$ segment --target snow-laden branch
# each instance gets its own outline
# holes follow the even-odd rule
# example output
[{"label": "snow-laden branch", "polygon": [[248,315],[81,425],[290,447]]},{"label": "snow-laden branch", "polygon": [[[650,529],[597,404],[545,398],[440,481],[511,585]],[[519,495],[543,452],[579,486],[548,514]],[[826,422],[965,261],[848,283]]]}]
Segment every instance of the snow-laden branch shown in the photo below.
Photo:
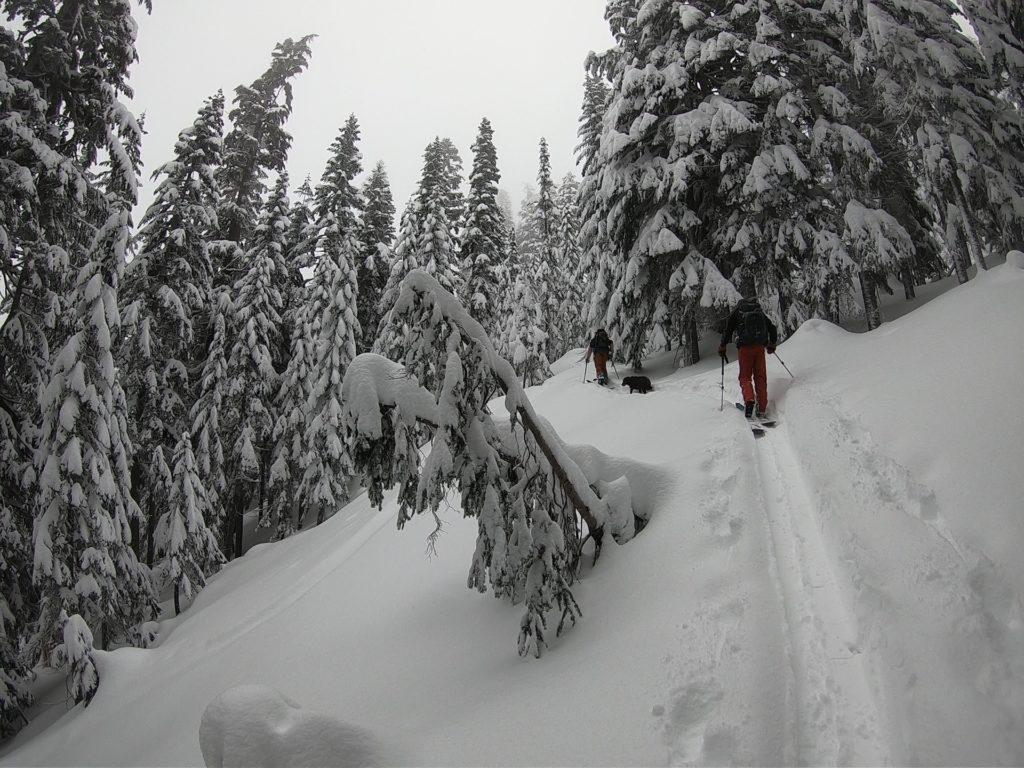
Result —
[{"label": "snow-laden branch", "polygon": [[[630,488],[625,477],[593,487],[550,425],[535,412],[511,364],[499,356],[484,329],[436,279],[422,271],[412,271],[403,281],[386,322],[395,338],[394,353],[402,355],[401,365],[375,354],[360,355],[348,366],[342,386],[343,427],[356,470],[362,472],[371,502],[380,506],[385,488],[398,487],[399,527],[415,514],[428,511],[436,515],[454,487],[459,490],[464,515],[478,520],[478,537],[467,585],[483,592],[489,584],[495,594],[526,605],[520,626],[519,653],[542,652],[548,611],[560,611],[558,631],[581,614],[568,586],[574,581],[582,542],[581,519],[599,545],[606,529],[618,542],[629,540],[636,531]],[[509,420],[495,423],[487,406],[498,389],[504,391]],[[422,461],[418,446],[430,439],[430,454]]]},{"label": "snow-laden branch", "polygon": [[603,527],[609,516],[607,503],[594,493],[582,471],[569,457],[557,436],[546,422],[539,418],[519,381],[513,366],[497,353],[490,339],[478,322],[471,317],[455,296],[443,289],[435,279],[421,270],[414,270],[403,281],[402,290],[392,312],[399,313],[407,310],[418,295],[429,294],[433,297],[435,311],[447,321],[456,325],[483,354],[487,363],[505,394],[505,407],[512,417],[520,417],[524,425],[533,435],[576,510],[594,533]]}]

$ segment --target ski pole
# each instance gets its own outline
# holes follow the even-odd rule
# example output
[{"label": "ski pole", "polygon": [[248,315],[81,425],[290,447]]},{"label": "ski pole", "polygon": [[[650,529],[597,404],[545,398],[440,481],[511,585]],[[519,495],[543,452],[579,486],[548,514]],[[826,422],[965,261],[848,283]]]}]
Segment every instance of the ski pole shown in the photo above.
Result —
[{"label": "ski pole", "polygon": [[721,356],[722,361],[721,370],[721,398],[720,411],[724,411],[724,370],[727,359],[726,355],[723,353]]},{"label": "ski pole", "polygon": [[617,370],[617,366],[615,365],[614,360],[612,360],[613,370],[614,370],[616,375],[619,379],[621,382],[621,377],[618,372]]},{"label": "ski pole", "polygon": [[585,365],[583,377],[583,382],[586,382],[586,373],[589,362],[589,359],[585,361]]},{"label": "ski pole", "polygon": [[789,374],[795,381],[795,377],[790,370],[776,352],[772,354],[776,357],[786,370]]}]

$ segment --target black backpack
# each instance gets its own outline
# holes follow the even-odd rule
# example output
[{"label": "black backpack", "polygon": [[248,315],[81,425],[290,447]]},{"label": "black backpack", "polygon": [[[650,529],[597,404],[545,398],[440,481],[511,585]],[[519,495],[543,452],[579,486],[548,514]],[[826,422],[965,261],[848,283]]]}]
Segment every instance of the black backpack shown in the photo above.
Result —
[{"label": "black backpack", "polygon": [[595,352],[599,352],[607,354],[610,350],[611,344],[610,338],[605,334],[597,333],[592,341],[591,346]]},{"label": "black backpack", "polygon": [[761,308],[757,306],[738,310],[736,330],[736,344],[741,345],[768,345],[769,339],[768,320]]}]

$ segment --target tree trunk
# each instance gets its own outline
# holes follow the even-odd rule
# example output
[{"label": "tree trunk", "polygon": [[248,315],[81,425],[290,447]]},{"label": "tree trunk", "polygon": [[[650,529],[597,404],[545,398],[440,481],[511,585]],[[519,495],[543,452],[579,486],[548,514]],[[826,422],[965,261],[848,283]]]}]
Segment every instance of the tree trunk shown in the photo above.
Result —
[{"label": "tree trunk", "polygon": [[556,478],[577,512],[586,523],[590,532],[598,539],[601,528],[588,507],[576,490],[554,452],[543,437],[543,433],[527,411],[521,408],[518,411],[524,425],[531,433],[549,463]]},{"label": "tree trunk", "polygon": [[243,537],[245,497],[243,488],[239,487],[237,491],[235,508],[233,520],[233,550],[235,558],[243,555]]},{"label": "tree trunk", "polygon": [[683,316],[680,332],[679,346],[675,358],[678,367],[684,367],[692,365],[699,361],[698,332],[695,315],[691,312]]},{"label": "tree trunk", "polygon": [[970,256],[980,269],[984,270],[988,269],[984,254],[970,218],[967,202],[958,177],[954,176],[952,184],[961,213],[963,230],[965,234]]},{"label": "tree trunk", "polygon": [[867,322],[868,330],[873,330],[881,325],[882,321],[876,288],[872,276],[862,271],[860,274],[860,282],[862,291],[865,317]]},{"label": "tree trunk", "polygon": [[905,298],[908,300],[914,299],[916,295],[913,272],[909,267],[905,266],[900,271],[900,279],[904,287],[905,293]]},{"label": "tree trunk", "polygon": [[756,286],[753,273],[747,269],[742,269],[737,288],[744,298],[756,295]]},{"label": "tree trunk", "polygon": [[957,277],[958,284],[964,284],[969,281],[968,267],[968,263],[964,255],[963,250],[958,243],[949,243],[949,251],[954,271]]},{"label": "tree trunk", "polygon": [[154,506],[155,508],[152,492],[149,497],[148,508],[148,513],[146,523],[146,561],[148,566],[152,569],[155,558],[155,532],[157,521]]}]

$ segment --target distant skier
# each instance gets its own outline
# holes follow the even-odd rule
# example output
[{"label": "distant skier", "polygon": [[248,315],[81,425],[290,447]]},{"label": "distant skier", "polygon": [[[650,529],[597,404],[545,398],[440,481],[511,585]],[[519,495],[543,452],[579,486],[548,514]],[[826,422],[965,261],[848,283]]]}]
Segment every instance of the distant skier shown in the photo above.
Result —
[{"label": "distant skier", "polygon": [[589,362],[592,353],[597,377],[596,379],[599,384],[605,385],[608,383],[607,362],[613,351],[613,344],[604,328],[597,330],[590,342],[586,355],[586,361]]},{"label": "distant skier", "polygon": [[730,315],[717,352],[724,358],[726,354],[726,348],[734,333],[739,362],[739,381],[745,406],[745,417],[765,418],[768,401],[765,353],[774,354],[777,342],[777,329],[761,308],[756,298],[749,297],[741,300]]}]

